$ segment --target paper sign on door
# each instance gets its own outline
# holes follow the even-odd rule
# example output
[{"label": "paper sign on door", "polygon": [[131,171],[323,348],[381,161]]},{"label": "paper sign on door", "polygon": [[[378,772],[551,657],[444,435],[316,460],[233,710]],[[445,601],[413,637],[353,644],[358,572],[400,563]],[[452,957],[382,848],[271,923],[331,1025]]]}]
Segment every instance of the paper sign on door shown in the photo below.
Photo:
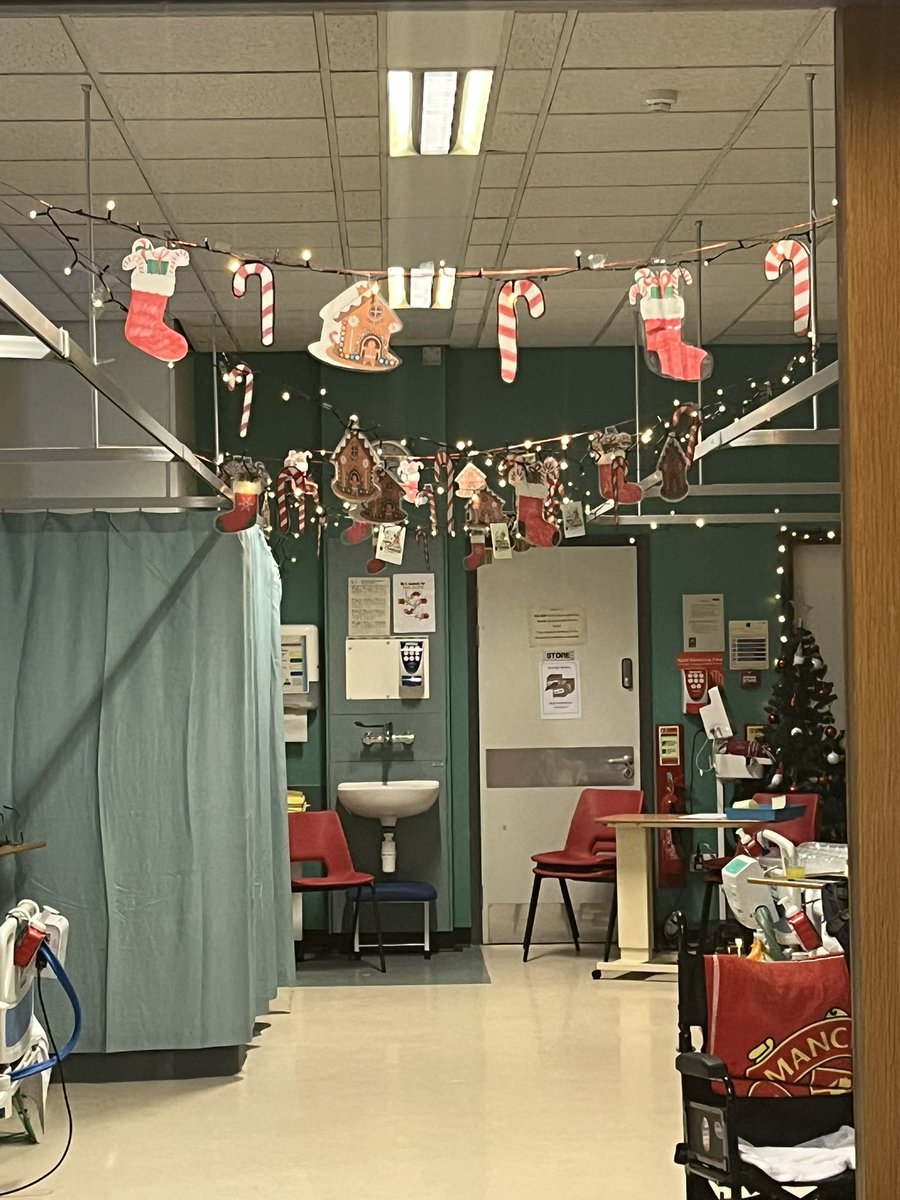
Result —
[{"label": "paper sign on door", "polygon": [[580,671],[578,660],[573,659],[546,659],[540,663],[541,719],[578,719],[582,716],[581,703]]}]

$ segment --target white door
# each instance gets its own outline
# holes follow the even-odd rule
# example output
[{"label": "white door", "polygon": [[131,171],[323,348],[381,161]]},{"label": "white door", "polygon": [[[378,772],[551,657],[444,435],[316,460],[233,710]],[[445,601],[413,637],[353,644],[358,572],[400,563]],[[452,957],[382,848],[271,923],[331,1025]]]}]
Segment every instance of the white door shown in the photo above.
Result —
[{"label": "white door", "polygon": [[[533,880],[530,857],[534,852],[561,849],[578,796],[585,786],[637,787],[640,776],[639,745],[637,558],[634,546],[535,548],[478,570],[479,677],[483,934],[485,942],[521,942]],[[609,886],[569,885],[584,940],[602,940],[611,892]],[[544,882],[534,942],[566,941],[570,937],[556,881]]]}]

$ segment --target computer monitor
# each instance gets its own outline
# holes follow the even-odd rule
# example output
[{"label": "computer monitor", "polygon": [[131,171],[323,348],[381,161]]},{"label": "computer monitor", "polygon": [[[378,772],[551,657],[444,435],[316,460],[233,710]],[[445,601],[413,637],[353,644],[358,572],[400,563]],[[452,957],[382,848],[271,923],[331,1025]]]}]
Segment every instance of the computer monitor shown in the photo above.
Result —
[{"label": "computer monitor", "polygon": [[732,737],[733,733],[720,689],[717,685],[709,689],[709,703],[700,709],[700,714],[707,737],[711,740],[728,738]]}]

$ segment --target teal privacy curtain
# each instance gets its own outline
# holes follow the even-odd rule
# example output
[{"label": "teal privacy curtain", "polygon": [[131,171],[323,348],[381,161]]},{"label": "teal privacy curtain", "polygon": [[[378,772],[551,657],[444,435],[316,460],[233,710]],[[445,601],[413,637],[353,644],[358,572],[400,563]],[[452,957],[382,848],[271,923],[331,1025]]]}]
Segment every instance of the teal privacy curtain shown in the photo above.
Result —
[{"label": "teal privacy curtain", "polygon": [[215,532],[210,513],[0,514],[0,801],[19,810],[7,823],[30,839],[46,838],[48,848],[3,860],[2,899],[26,895],[59,909],[71,921],[68,968],[86,1013],[83,1052],[241,1045],[292,968],[279,641],[280,581],[260,530],[228,536]]}]

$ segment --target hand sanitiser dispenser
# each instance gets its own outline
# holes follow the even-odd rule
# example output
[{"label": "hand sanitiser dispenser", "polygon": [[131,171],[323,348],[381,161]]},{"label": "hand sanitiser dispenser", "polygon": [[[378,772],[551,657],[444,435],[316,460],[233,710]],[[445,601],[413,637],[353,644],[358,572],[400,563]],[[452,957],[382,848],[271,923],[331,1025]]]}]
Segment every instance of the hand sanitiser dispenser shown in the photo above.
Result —
[{"label": "hand sanitiser dispenser", "polygon": [[318,629],[314,625],[281,625],[282,677],[285,729],[285,742],[305,742],[308,737],[308,711],[318,708],[320,699]]}]

